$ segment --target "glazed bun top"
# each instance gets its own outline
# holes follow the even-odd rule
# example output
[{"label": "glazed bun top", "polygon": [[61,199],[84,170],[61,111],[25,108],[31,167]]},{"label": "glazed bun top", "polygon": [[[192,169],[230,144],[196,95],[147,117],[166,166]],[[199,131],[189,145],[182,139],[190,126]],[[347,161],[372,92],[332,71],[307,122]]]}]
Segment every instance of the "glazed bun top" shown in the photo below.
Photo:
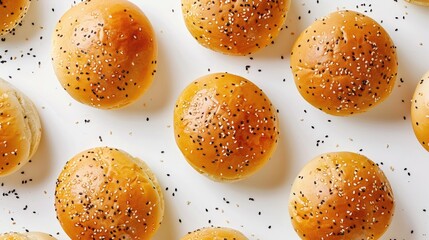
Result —
[{"label": "glazed bun top", "polygon": [[159,227],[164,213],[164,202],[162,192],[156,177],[146,164],[142,161],[121,150],[104,147],[100,147],[81,152],[68,161],[58,178],[55,195],[55,206],[58,220],[66,233],[72,239],[135,239],[150,240]]},{"label": "glazed bun top", "polygon": [[1,0],[0,3],[0,36],[8,33],[11,31],[19,24],[26,14],[30,5],[31,1],[32,0]]},{"label": "glazed bun top", "polygon": [[429,104],[428,106],[429,100],[429,70],[421,79],[417,85],[411,102],[412,103],[411,108],[411,116],[413,129],[416,136],[422,146],[429,152]]},{"label": "glazed bun top", "polygon": [[429,6],[429,0],[404,0],[411,3],[416,4],[423,6]]},{"label": "glazed bun top", "polygon": [[213,227],[209,228],[205,228],[199,229],[193,232],[188,234],[180,239],[181,240],[248,240],[248,238],[238,231],[233,229],[222,227]]},{"label": "glazed bun top", "polygon": [[151,85],[155,71],[157,52],[157,46],[153,29],[149,21],[141,10],[135,5],[126,0],[93,0],[79,3],[64,14],[58,23],[54,32],[53,41],[52,58],[55,72],[64,89],[75,99],[80,102],[97,108],[110,109],[123,107],[136,101],[147,89]]},{"label": "glazed bun top", "polygon": [[190,165],[200,172],[214,180],[221,181],[231,181],[243,179],[251,175],[261,168],[268,160],[276,149],[279,133],[277,114],[276,110],[262,90],[250,81],[237,75],[225,73],[216,73],[201,77],[193,82],[182,92],[177,101],[174,113],[174,129],[177,144]]},{"label": "glazed bun top", "polygon": [[0,236],[0,240],[55,240],[57,239],[48,234],[39,232],[34,232],[22,233],[10,232],[12,233],[8,233],[2,234]]},{"label": "glazed bun top", "polygon": [[182,10],[186,26],[191,34],[201,45],[218,52],[231,55],[246,55],[254,52],[271,44],[278,34],[284,24],[290,4],[290,0],[273,0],[255,1],[239,0],[235,1],[221,0],[206,1],[196,0],[182,0]]},{"label": "glazed bun top", "polygon": [[397,61],[396,48],[389,35],[378,23],[369,17],[357,12],[345,10],[334,12],[316,21],[301,34],[294,44],[291,55],[291,67],[295,80],[296,85],[301,95],[312,105],[329,114],[341,116],[364,112],[380,103],[389,96],[394,86],[397,74]]},{"label": "glazed bun top", "polygon": [[41,124],[37,110],[32,101],[19,90],[6,81],[0,78],[0,162],[0,177],[12,174],[25,165],[35,153],[38,148],[42,134],[41,131]]},{"label": "glazed bun top", "polygon": [[332,240],[355,239],[379,239],[387,229],[394,213],[394,196],[388,180],[380,168],[373,162],[364,156],[349,152],[336,152],[321,155],[309,162],[299,173],[293,184],[289,201],[289,211],[293,226],[300,238],[310,240],[317,239]]}]

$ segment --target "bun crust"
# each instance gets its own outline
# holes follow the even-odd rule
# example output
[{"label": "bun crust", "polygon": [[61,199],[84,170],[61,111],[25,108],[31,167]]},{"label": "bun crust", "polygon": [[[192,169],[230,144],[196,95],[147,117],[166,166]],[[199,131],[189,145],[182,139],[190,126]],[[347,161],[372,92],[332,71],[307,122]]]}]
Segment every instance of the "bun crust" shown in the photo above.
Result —
[{"label": "bun crust", "polygon": [[337,152],[320,155],[308,163],[301,171],[293,184],[289,202],[289,211],[294,229],[301,239],[316,239],[331,240],[354,239],[379,239],[387,229],[394,213],[394,196],[388,180],[380,168],[373,162],[364,156],[355,153],[345,152]]},{"label": "bun crust", "polygon": [[251,2],[243,0],[232,1],[218,0],[211,1],[191,0],[182,0],[182,10],[186,26],[194,38],[203,46],[218,52],[231,55],[247,55],[267,46],[276,38],[285,22],[287,13],[290,5],[290,0],[275,0],[253,1]]},{"label": "bun crust", "polygon": [[181,238],[181,240],[248,240],[248,238],[238,231],[233,229],[222,227],[213,227],[209,228],[205,228],[199,229]]},{"label": "bun crust", "polygon": [[393,88],[397,75],[397,63],[396,47],[386,31],[374,20],[360,13],[345,10],[334,12],[323,18],[316,21],[301,34],[294,44],[291,55],[291,67],[297,88],[302,96],[315,107],[329,114],[341,116],[364,112],[380,103],[389,96]]},{"label": "bun crust", "polygon": [[429,0],[405,0],[405,1],[415,4],[423,6],[429,6]]},{"label": "bun crust", "polygon": [[57,181],[55,197],[55,205],[58,221],[71,239],[136,239],[148,240],[155,234],[162,220],[164,211],[164,202],[161,189],[155,176],[145,163],[121,150],[104,147],[91,149],[78,154],[67,162]]},{"label": "bun crust", "polygon": [[151,24],[142,11],[135,5],[125,0],[93,0],[83,2],[78,4],[65,13],[58,23],[53,36],[53,47],[52,58],[55,72],[64,89],[75,99],[80,102],[97,108],[110,109],[123,107],[137,100],[147,89],[151,85],[155,72],[157,52],[157,46],[154,33]]},{"label": "bun crust", "polygon": [[55,240],[57,239],[48,234],[39,232],[34,232],[22,233],[10,232],[12,233],[8,233],[2,234],[0,236],[0,240]]},{"label": "bun crust", "polygon": [[429,107],[427,103],[429,102],[429,72],[427,72],[421,79],[419,83],[417,84],[412,101],[411,112],[411,116],[413,129],[416,136],[422,146],[429,152]]},{"label": "bun crust", "polygon": [[261,89],[245,78],[227,73],[216,73],[199,78],[192,83],[182,92],[177,101],[174,113],[174,129],[177,144],[190,165],[198,171],[215,180],[222,181],[230,181],[242,179],[254,173],[266,163],[276,149],[278,138],[278,123],[276,110]]},{"label": "bun crust", "polygon": [[32,0],[2,0],[0,6],[0,36],[4,35],[10,32],[11,31],[19,24],[26,14],[30,5],[31,1]]},{"label": "bun crust", "polygon": [[37,150],[41,137],[41,124],[37,110],[31,100],[9,83],[0,78],[0,148],[0,176],[5,176],[15,172],[27,163]]}]

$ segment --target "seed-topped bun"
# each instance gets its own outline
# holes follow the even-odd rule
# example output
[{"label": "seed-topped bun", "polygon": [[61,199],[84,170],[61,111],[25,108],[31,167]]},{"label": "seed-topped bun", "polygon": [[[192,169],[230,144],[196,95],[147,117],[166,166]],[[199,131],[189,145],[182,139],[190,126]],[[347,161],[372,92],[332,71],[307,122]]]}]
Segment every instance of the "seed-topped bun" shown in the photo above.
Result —
[{"label": "seed-topped bun", "polygon": [[294,44],[291,55],[291,67],[295,80],[296,85],[300,93],[310,104],[329,114],[341,116],[364,112],[381,102],[389,96],[394,86],[397,74],[397,64],[396,48],[388,34],[376,21],[360,13],[345,10],[334,12],[327,16],[316,21],[303,32]]},{"label": "seed-topped bun", "polygon": [[30,5],[31,1],[32,0],[1,0],[0,3],[0,36],[8,33],[11,31],[19,24],[26,14]]},{"label": "seed-topped bun", "polygon": [[163,217],[164,209],[164,204],[162,192],[155,175],[143,161],[133,157],[121,150],[103,147],[88,150],[78,154],[67,162],[57,181],[55,196],[55,205],[57,216],[64,230],[71,239],[138,239],[147,240],[151,238],[157,230]]},{"label": "seed-topped bun", "polygon": [[38,148],[41,137],[41,124],[37,110],[31,100],[20,91],[4,80],[0,78],[0,177],[12,174],[26,164],[34,154]]},{"label": "seed-topped bun", "polygon": [[155,72],[157,52],[157,46],[153,30],[149,21],[141,10],[135,5],[126,0],[94,0],[81,2],[65,13],[58,23],[54,32],[52,58],[55,72],[60,82],[64,88],[72,97],[78,101],[91,106],[104,109],[110,109],[122,107],[132,103],[138,99],[147,89],[151,85]]},{"label": "seed-topped bun", "polygon": [[298,175],[292,187],[289,203],[289,211],[293,226],[301,239],[316,239],[331,240],[354,239],[379,239],[387,229],[391,221],[394,211],[394,197],[388,180],[380,168],[373,162],[364,156],[349,152],[337,152],[320,155],[307,164]]},{"label": "seed-topped bun", "polygon": [[248,238],[238,231],[233,229],[222,227],[213,227],[209,228],[205,228],[199,229],[181,238],[181,240],[248,240]]},{"label": "seed-topped bun", "polygon": [[274,0],[252,1],[239,0],[235,1],[215,0],[211,1],[191,0],[182,0],[182,10],[186,26],[194,38],[203,46],[221,53],[233,55],[247,55],[267,46],[277,37],[286,19],[286,15],[289,9],[290,4],[290,0]]},{"label": "seed-topped bun", "polygon": [[420,5],[425,6],[429,6],[429,0],[404,0],[411,3]]},{"label": "seed-topped bun", "polygon": [[8,233],[2,234],[0,236],[0,240],[55,240],[57,239],[48,234],[39,232],[34,232],[22,233],[10,232],[12,233]]},{"label": "seed-topped bun", "polygon": [[191,166],[201,173],[215,180],[222,181],[229,181],[242,179],[254,173],[266,163],[276,149],[278,138],[278,123],[276,110],[261,89],[245,78],[227,73],[216,73],[199,78],[189,85],[181,94],[176,103],[174,114],[174,129],[177,144]]},{"label": "seed-topped bun", "polygon": [[417,84],[412,101],[411,112],[411,116],[413,129],[416,136],[422,146],[429,152],[429,104],[428,106],[429,98],[429,72],[427,72],[421,79],[419,83]]}]

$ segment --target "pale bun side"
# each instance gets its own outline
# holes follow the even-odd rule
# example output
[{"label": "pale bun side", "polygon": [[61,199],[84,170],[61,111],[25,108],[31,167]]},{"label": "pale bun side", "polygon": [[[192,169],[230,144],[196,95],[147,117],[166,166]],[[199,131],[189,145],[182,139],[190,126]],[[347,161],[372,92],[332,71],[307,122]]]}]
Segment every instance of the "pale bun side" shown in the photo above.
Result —
[{"label": "pale bun side", "polygon": [[316,21],[303,31],[294,44],[291,54],[291,67],[297,89],[306,101],[315,107],[329,114],[343,116],[364,112],[379,104],[389,96],[394,86],[397,75],[398,66],[396,48],[392,40],[383,27],[374,20],[364,14],[347,10],[334,12]]},{"label": "pale bun side", "polygon": [[209,227],[207,228],[202,228],[188,234],[181,238],[180,240],[247,240],[249,239],[240,232],[234,229],[223,227]]},{"label": "pale bun side", "polygon": [[145,163],[121,150],[105,147],[100,147],[87,150],[78,154],[65,164],[64,168],[58,177],[55,195],[55,207],[58,219],[63,229],[71,239],[136,239],[149,240],[157,231],[163,218],[164,210],[164,201],[161,188],[154,174]]},{"label": "pale bun side", "polygon": [[289,211],[293,227],[301,239],[311,240],[316,239],[332,240],[355,239],[379,239],[388,228],[393,216],[395,203],[392,189],[388,180],[380,168],[372,161],[362,155],[349,152],[335,152],[320,155],[305,165],[296,178],[292,187],[289,202]]},{"label": "pale bun side", "polygon": [[421,79],[417,85],[411,102],[411,119],[414,132],[416,137],[422,146],[429,152],[429,104],[428,106],[429,100],[429,70]]},{"label": "pale bun side", "polygon": [[30,5],[31,1],[32,0],[3,0],[0,2],[2,2],[0,6],[0,36],[4,35],[10,32],[19,24],[26,14]]},{"label": "pale bun side", "polygon": [[53,34],[52,59],[55,72],[62,86],[75,100],[93,107],[104,109],[112,109],[126,106],[136,101],[151,85],[156,70],[157,44],[151,24],[142,11],[134,4],[126,0],[93,0],[79,3],[67,11],[59,21]]},{"label": "pale bun side", "polygon": [[423,6],[429,6],[429,0],[405,0],[405,1],[415,4]]},{"label": "pale bun side", "polygon": [[232,1],[215,0],[213,1],[189,0],[182,0],[182,12],[186,26],[193,37],[203,46],[218,52],[231,55],[247,55],[265,47],[273,42],[279,33],[286,20],[286,16],[290,6],[290,0],[280,0],[276,1],[270,0],[249,2],[244,0]]},{"label": "pale bun side", "polygon": [[8,233],[2,234],[0,236],[0,240],[55,240],[57,239],[48,234],[40,232],[31,232],[23,233],[12,232]]},{"label": "pale bun side", "polygon": [[236,75],[225,73],[214,73],[197,79],[186,87],[178,98],[174,112],[174,130],[177,145],[190,165],[200,173],[216,181],[233,181],[243,179],[253,174],[265,165],[275,151],[279,137],[279,130],[277,113],[275,108],[262,90],[249,80]]},{"label": "pale bun side", "polygon": [[19,90],[6,81],[0,78],[0,122],[1,126],[0,131],[0,176],[5,176],[15,172],[27,163],[36,151],[39,145],[41,137],[41,122],[37,110],[32,101]]}]

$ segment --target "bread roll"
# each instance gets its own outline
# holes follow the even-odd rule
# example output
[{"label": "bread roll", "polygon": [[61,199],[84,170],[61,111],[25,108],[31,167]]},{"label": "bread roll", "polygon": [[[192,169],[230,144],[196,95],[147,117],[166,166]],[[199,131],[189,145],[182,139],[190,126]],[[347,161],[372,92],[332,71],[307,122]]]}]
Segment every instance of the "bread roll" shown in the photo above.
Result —
[{"label": "bread roll", "polygon": [[248,238],[238,231],[233,229],[222,227],[213,227],[209,228],[205,228],[199,229],[181,238],[181,240],[248,240]]},{"label": "bread roll", "polygon": [[290,0],[272,0],[254,1],[250,2],[245,0],[230,1],[220,0],[207,1],[195,0],[182,0],[182,10],[185,23],[189,31],[196,40],[203,46],[218,52],[231,55],[247,55],[267,46],[276,38],[285,22],[287,13],[290,5]]},{"label": "bread roll", "polygon": [[149,21],[141,10],[135,5],[126,0],[93,0],[79,3],[64,14],[56,26],[53,37],[52,59],[55,72],[64,89],[75,99],[80,102],[97,108],[108,109],[123,107],[137,100],[148,88],[151,84],[155,73],[157,50],[154,32]]},{"label": "bread roll", "polygon": [[364,112],[380,103],[389,96],[393,88],[397,75],[397,61],[396,48],[388,34],[377,22],[365,15],[352,11],[345,10],[334,12],[316,21],[301,34],[294,44],[291,55],[291,67],[297,88],[302,96],[315,107],[329,114],[341,116]]},{"label": "bread roll", "polygon": [[388,180],[380,168],[373,162],[364,156],[349,152],[336,152],[321,155],[312,160],[301,170],[292,186],[289,203],[289,211],[294,229],[301,239],[341,240],[346,239],[379,239],[387,229],[394,213],[394,196]]},{"label": "bread roll", "polygon": [[163,217],[164,209],[164,202],[162,192],[155,175],[144,162],[131,156],[126,152],[116,149],[104,147],[99,147],[79,153],[68,162],[58,177],[55,195],[55,207],[58,219],[64,230],[71,239],[135,239],[148,240],[153,236],[159,227]]},{"label": "bread roll", "polygon": [[405,1],[415,4],[425,6],[429,6],[429,0],[405,0]]},{"label": "bread roll", "polygon": [[8,233],[2,234],[0,236],[0,240],[55,240],[57,239],[48,234],[39,232],[34,232],[22,233],[10,232],[12,233]]},{"label": "bread roll", "polygon": [[1,0],[0,3],[0,36],[4,35],[10,32],[11,31],[19,24],[26,14],[30,5],[31,1],[32,0]]},{"label": "bread roll", "polygon": [[276,110],[262,90],[250,81],[242,77],[226,73],[216,73],[199,78],[192,83],[182,92],[177,101],[174,113],[174,129],[177,144],[190,165],[200,172],[216,181],[228,181],[239,180],[249,176],[254,173],[266,163],[276,149],[279,133],[278,121]]},{"label": "bread roll", "polygon": [[0,78],[0,162],[0,177],[8,175],[13,173],[25,165],[34,154],[38,148],[41,137],[41,124],[37,110],[31,100],[21,92],[6,81]]},{"label": "bread roll", "polygon": [[429,100],[429,72],[427,72],[421,79],[417,85],[414,94],[412,101],[411,112],[411,116],[413,129],[416,136],[422,146],[429,152],[429,104],[428,106]]}]

